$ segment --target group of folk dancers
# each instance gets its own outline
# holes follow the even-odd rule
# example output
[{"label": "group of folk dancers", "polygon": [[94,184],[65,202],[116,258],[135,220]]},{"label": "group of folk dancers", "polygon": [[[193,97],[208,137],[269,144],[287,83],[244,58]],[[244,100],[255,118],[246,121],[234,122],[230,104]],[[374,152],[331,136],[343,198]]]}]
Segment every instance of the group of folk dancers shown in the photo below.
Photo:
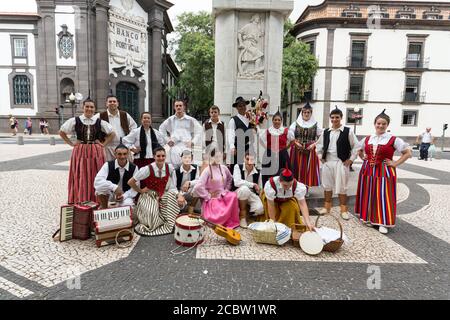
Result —
[{"label": "group of folk dancers", "polygon": [[[330,112],[331,127],[323,130],[313,118],[313,109],[307,102],[297,119],[289,128],[282,127],[282,115],[278,111],[272,118],[272,125],[267,129],[252,123],[246,116],[248,101],[239,96],[233,105],[237,112],[230,120],[227,126],[220,119],[220,109],[214,105],[209,110],[210,119],[200,125],[196,119],[186,114],[184,101],[174,101],[175,114],[164,121],[157,130],[152,128],[151,113],[141,113],[141,127],[137,125],[130,115],[120,110],[117,97],[107,96],[105,112],[97,114],[94,102],[88,99],[83,102],[83,114],[68,120],[61,126],[60,135],[73,149],[70,164],[68,191],[68,204],[74,204],[86,201],[97,201],[103,209],[113,201],[121,205],[138,205],[136,232],[148,236],[172,233],[177,215],[183,212],[193,213],[196,206],[201,206],[201,214],[206,220],[229,228],[246,227],[249,220],[262,221],[269,219],[291,226],[295,223],[305,224],[310,231],[314,229],[305,198],[309,188],[322,185],[324,190],[324,206],[318,210],[320,214],[330,214],[333,193],[338,196],[341,218],[347,221],[350,217],[347,204],[349,168],[358,156],[363,160],[358,182],[354,212],[366,226],[376,226],[383,235],[396,224],[396,167],[411,157],[411,147],[401,139],[386,132],[391,118],[383,112],[374,119],[375,133],[359,141],[351,128],[342,125],[343,113],[337,107]],[[193,164],[193,145],[202,145],[203,154],[201,166]],[[256,143],[264,148],[261,168],[256,167]],[[396,160],[392,159],[396,150],[401,156]],[[75,142],[68,138],[72,134],[76,135]]]}]

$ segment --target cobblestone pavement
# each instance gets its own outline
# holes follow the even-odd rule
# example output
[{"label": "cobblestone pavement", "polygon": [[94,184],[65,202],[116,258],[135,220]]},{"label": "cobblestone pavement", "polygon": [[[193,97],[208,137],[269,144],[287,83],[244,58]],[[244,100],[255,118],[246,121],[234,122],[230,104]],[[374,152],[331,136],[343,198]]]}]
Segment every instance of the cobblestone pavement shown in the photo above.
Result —
[{"label": "cobblestone pavement", "polygon": [[[230,247],[210,230],[204,245],[175,256],[170,251],[176,248],[172,235],[135,239],[132,247],[123,250],[112,246],[96,248],[93,242],[74,240],[62,243],[53,241],[50,236],[59,226],[59,206],[65,202],[70,148],[64,145],[30,144],[19,146],[0,141],[0,255],[0,299],[318,299],[449,299],[450,229],[448,196],[450,189],[450,160],[446,159],[427,162],[411,159],[399,169],[397,226],[387,235],[381,235],[376,229],[362,226],[354,215],[349,221],[340,221],[349,240],[336,254],[322,252],[319,256],[309,256],[290,244],[279,247],[254,243],[248,230],[241,230],[243,241],[240,246]],[[336,228],[336,222],[329,217],[320,219],[320,223]],[[351,178],[355,181],[360,164],[356,163]],[[333,208],[333,214],[338,217],[337,208]],[[307,201],[314,204],[314,198]]]}]

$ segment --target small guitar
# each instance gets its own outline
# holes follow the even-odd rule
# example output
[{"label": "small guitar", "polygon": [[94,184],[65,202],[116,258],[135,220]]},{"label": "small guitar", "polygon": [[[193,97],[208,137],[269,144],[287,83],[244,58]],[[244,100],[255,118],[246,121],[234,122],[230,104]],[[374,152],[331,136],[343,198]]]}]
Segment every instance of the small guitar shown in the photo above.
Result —
[{"label": "small guitar", "polygon": [[189,214],[190,219],[191,218],[200,219],[206,222],[206,224],[214,230],[216,234],[220,236],[226,238],[227,242],[233,245],[239,245],[241,240],[241,234],[236,231],[218,224],[213,223],[207,220],[199,215],[193,214]]}]

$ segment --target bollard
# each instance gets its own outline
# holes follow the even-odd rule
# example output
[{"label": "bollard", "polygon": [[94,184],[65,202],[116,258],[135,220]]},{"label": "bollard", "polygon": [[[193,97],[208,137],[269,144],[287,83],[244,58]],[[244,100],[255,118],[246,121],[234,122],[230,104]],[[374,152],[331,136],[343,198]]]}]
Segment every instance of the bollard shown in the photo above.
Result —
[{"label": "bollard", "polygon": [[54,137],[50,137],[50,145],[55,145],[55,138]]},{"label": "bollard", "polygon": [[23,136],[20,136],[20,134],[17,138],[17,144],[20,145],[24,145],[24,141]]}]

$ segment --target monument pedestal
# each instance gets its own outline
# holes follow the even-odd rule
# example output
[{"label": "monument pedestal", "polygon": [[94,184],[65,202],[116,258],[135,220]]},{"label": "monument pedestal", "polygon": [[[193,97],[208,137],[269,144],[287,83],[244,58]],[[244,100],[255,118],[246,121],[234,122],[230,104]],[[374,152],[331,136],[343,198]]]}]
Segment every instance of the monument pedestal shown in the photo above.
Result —
[{"label": "monument pedestal", "polygon": [[221,118],[226,123],[237,112],[231,107],[237,96],[241,96],[248,100],[259,95],[261,89],[263,93],[263,97],[269,101],[270,115],[277,111],[281,101],[281,77],[283,50],[284,28],[284,22],[293,9],[293,1],[281,0],[262,0],[258,1],[240,0],[213,0],[213,14],[215,18],[215,77],[214,102],[221,110]]}]

